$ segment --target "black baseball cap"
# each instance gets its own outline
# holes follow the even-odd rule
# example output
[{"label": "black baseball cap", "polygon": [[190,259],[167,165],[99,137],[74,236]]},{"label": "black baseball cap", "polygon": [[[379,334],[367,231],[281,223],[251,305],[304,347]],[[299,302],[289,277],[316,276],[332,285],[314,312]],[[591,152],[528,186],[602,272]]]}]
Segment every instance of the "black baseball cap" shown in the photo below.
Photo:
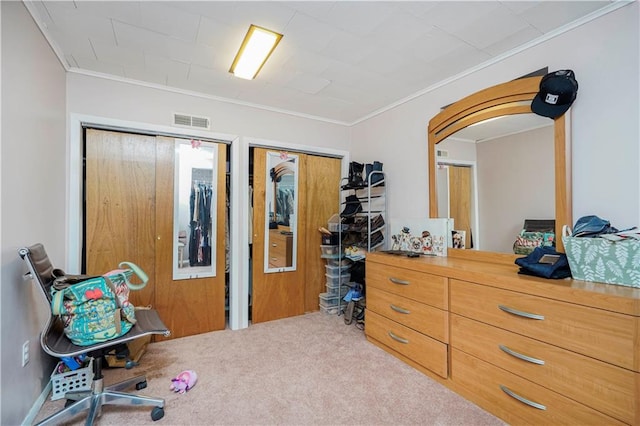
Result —
[{"label": "black baseball cap", "polygon": [[533,112],[539,115],[554,119],[564,114],[572,104],[576,98],[578,89],[578,85],[573,70],[558,70],[544,76],[541,81],[539,91],[532,101],[531,108]]}]

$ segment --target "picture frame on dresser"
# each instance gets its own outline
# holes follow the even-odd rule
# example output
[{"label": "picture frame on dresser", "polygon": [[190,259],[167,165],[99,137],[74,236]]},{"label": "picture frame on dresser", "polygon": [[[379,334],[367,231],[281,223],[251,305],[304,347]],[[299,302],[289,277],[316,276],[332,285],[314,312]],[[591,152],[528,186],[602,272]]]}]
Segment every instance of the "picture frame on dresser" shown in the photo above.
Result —
[{"label": "picture frame on dresser", "polygon": [[394,218],[390,220],[391,250],[399,250],[405,252],[412,252],[426,255],[447,256],[448,248],[452,246],[452,236],[451,232],[454,226],[453,220],[448,218],[401,219]]}]

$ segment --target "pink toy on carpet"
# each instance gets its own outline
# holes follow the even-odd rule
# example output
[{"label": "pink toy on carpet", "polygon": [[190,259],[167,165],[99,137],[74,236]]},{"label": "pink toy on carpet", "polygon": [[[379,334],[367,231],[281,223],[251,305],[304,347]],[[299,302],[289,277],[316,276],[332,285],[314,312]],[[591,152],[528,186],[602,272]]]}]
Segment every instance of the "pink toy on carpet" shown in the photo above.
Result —
[{"label": "pink toy on carpet", "polygon": [[180,373],[176,378],[172,379],[170,389],[178,393],[182,394],[194,387],[197,381],[197,374],[192,370],[185,370]]}]

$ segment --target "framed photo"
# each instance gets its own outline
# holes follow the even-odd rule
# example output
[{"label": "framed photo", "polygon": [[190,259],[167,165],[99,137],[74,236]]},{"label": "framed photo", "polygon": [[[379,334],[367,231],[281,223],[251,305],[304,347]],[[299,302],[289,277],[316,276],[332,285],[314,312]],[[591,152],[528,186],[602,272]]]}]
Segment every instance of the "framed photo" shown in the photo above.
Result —
[{"label": "framed photo", "polygon": [[443,218],[427,218],[425,219],[399,219],[390,221],[391,245],[391,250],[397,250],[406,251],[430,255],[443,256],[447,256],[447,248],[452,246],[452,239],[453,219]]},{"label": "framed photo", "polygon": [[452,248],[465,249],[465,245],[466,231],[464,230],[453,230],[451,231],[452,239]]}]

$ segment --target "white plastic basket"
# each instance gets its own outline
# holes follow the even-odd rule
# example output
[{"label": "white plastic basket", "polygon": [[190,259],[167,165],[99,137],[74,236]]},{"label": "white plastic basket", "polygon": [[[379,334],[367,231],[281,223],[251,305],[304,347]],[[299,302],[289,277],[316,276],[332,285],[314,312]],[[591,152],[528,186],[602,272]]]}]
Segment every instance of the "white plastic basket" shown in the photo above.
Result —
[{"label": "white plastic basket", "polygon": [[63,398],[68,391],[83,391],[90,390],[93,377],[93,358],[89,358],[89,364],[85,367],[70,371],[61,373],[57,373],[60,366],[65,364],[62,361],[57,364],[51,376],[52,388],[52,394],[51,401]]}]

